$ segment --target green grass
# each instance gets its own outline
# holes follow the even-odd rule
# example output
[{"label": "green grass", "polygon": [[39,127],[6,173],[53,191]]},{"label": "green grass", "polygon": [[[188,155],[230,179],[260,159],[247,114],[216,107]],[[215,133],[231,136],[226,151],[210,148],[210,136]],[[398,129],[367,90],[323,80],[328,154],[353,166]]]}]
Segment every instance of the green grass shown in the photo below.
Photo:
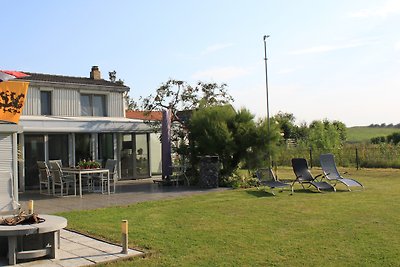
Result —
[{"label": "green grass", "polygon": [[389,135],[395,132],[400,132],[400,129],[392,128],[367,127],[365,126],[360,126],[356,127],[353,127],[347,128],[347,141],[352,143],[361,142],[366,142],[370,140],[370,139],[374,137],[385,136]]},{"label": "green grass", "polygon": [[[340,190],[335,193],[311,193],[298,188],[292,197],[286,190],[274,197],[270,194],[253,188],[232,190],[169,200],[146,202],[123,207],[108,208],[90,211],[79,211],[59,214],[68,218],[68,226],[73,229],[115,242],[120,240],[120,220],[129,219],[129,241],[130,247],[143,249],[150,254],[146,257],[113,263],[106,266],[398,266],[400,259],[400,171],[391,169],[366,169],[357,171],[350,168],[351,176],[363,183],[366,187],[365,191],[351,192]],[[278,169],[278,175],[282,178],[293,177],[291,169]],[[314,174],[318,174],[318,169],[312,169]]]}]

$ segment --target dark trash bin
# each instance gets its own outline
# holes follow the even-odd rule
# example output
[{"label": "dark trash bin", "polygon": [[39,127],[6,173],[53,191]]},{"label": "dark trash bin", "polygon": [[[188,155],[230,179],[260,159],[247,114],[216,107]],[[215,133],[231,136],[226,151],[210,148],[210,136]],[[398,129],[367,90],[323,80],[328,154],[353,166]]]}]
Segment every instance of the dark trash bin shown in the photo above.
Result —
[{"label": "dark trash bin", "polygon": [[219,165],[219,157],[217,156],[202,156],[200,160],[200,171],[199,186],[201,187],[210,188],[214,188],[218,187]]}]

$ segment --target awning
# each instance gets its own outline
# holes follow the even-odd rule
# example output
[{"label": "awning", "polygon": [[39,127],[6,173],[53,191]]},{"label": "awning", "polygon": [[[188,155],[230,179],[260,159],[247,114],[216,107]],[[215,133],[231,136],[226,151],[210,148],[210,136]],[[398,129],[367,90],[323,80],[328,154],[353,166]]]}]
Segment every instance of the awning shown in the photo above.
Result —
[{"label": "awning", "polygon": [[12,123],[0,122],[0,133],[18,133],[22,132],[22,127],[19,125]]},{"label": "awning", "polygon": [[110,117],[73,117],[51,116],[21,116],[20,119],[19,125],[23,127],[23,133],[29,133],[38,132],[42,133],[46,132],[51,133],[94,133],[116,132],[120,133],[145,132],[152,132],[152,129],[142,121],[138,120],[124,118]]}]

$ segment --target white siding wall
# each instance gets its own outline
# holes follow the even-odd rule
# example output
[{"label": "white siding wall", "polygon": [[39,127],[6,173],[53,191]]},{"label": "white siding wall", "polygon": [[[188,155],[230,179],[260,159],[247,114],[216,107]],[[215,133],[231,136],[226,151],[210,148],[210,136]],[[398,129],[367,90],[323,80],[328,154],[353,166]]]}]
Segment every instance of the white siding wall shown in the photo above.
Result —
[{"label": "white siding wall", "polygon": [[[0,198],[3,200],[7,199],[7,198],[13,189],[12,195],[17,202],[18,200],[18,192],[17,155],[17,137],[16,133],[0,133],[0,171],[10,173],[13,178],[11,182],[9,181],[10,176],[8,175],[0,178]],[[1,203],[0,208],[1,210],[5,203]]]},{"label": "white siding wall", "polygon": [[[99,91],[71,89],[44,87],[39,88],[37,87],[29,87],[23,111],[23,115],[40,115],[40,90],[52,91],[52,115],[57,116],[71,116],[73,117],[80,116],[80,92],[85,93],[94,93],[99,94]],[[106,105],[108,117],[125,117],[123,93],[117,92],[108,92],[104,91],[104,95],[106,95]]]},{"label": "white siding wall", "polygon": [[109,117],[125,117],[124,104],[123,94],[122,93],[110,92],[107,97],[107,113]]},{"label": "white siding wall", "polygon": [[52,114],[56,116],[80,116],[80,94],[77,90],[65,89],[54,89],[52,92]]},{"label": "white siding wall", "polygon": [[28,90],[25,102],[23,109],[23,115],[36,115],[40,114],[40,93],[39,88],[35,87],[29,87]]},{"label": "white siding wall", "polygon": [[14,172],[13,171],[13,159],[12,134],[10,133],[0,133],[0,171]]}]

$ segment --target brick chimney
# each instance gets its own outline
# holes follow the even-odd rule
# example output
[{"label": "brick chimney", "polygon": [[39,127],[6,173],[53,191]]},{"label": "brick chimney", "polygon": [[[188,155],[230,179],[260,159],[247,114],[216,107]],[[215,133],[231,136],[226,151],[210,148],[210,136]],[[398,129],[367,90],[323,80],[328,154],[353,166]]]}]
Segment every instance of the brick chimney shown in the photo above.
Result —
[{"label": "brick chimney", "polygon": [[96,80],[102,79],[101,78],[101,74],[99,70],[98,66],[92,66],[90,74],[90,78]]}]

